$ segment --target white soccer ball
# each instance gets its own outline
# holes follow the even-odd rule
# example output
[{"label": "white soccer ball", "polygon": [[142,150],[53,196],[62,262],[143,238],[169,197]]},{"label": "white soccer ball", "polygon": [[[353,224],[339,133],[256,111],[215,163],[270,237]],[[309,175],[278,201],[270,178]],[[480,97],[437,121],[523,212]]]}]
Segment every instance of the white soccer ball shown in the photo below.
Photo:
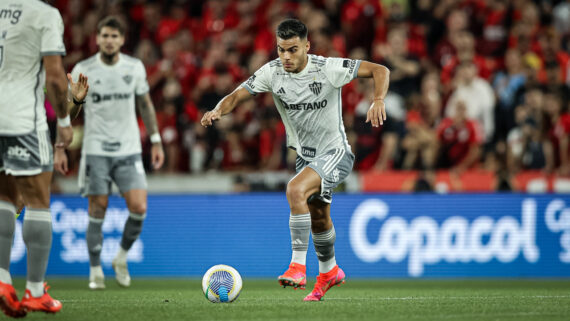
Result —
[{"label": "white soccer ball", "polygon": [[231,266],[220,264],[211,267],[204,275],[202,281],[202,286],[205,297],[213,303],[227,303],[235,301],[238,297],[242,289],[242,279],[239,273]]}]

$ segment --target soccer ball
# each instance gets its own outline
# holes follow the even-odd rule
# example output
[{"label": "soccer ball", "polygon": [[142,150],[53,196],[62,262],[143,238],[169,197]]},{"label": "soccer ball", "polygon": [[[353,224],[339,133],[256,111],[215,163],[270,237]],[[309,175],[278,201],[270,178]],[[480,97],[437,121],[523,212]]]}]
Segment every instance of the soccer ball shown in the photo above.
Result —
[{"label": "soccer ball", "polygon": [[211,267],[204,275],[202,281],[202,286],[205,297],[213,303],[227,303],[235,301],[238,297],[242,288],[242,280],[240,274],[231,266],[220,264]]}]

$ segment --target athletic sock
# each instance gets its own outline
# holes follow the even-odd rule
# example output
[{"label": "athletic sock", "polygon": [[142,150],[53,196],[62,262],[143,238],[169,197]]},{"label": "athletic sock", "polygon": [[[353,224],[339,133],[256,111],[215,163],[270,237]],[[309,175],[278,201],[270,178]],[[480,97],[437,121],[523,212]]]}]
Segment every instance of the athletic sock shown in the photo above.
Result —
[{"label": "athletic sock", "polygon": [[0,282],[8,284],[12,284],[10,273],[9,273],[11,249],[15,230],[15,216],[16,210],[13,204],[4,201],[0,201],[0,222],[2,222],[0,225]]},{"label": "athletic sock", "polygon": [[319,273],[326,273],[333,269],[336,264],[335,253],[334,248],[334,244],[336,240],[336,233],[334,227],[326,231],[319,233],[313,233],[313,241],[319,262]]},{"label": "athletic sock", "polygon": [[89,216],[89,220],[87,229],[86,234],[86,238],[89,256],[90,266],[100,266],[101,264],[100,257],[102,249],[103,237],[102,230],[102,226],[105,219],[96,218]]},{"label": "athletic sock", "polygon": [[142,230],[144,220],[146,217],[146,213],[140,214],[130,213],[128,218],[125,224],[121,242],[121,248],[127,252],[131,248],[133,244],[138,238]]},{"label": "athletic sock", "polygon": [[292,250],[292,256],[291,263],[296,263],[306,265],[306,256],[308,248],[308,244],[310,235],[311,221],[311,217],[309,213],[305,214],[293,215],[291,213],[289,222],[291,238]]},{"label": "athletic sock", "polygon": [[27,283],[26,288],[29,289],[34,297],[38,297],[43,295],[43,284],[51,247],[52,239],[52,223],[50,209],[33,209],[27,208],[24,218],[23,231],[23,238],[27,248]]}]

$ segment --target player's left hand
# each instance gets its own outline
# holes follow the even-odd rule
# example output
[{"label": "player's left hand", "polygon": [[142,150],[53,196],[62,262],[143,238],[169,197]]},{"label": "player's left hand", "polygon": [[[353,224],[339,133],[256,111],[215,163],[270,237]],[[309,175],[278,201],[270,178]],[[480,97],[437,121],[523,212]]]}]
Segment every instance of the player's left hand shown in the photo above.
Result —
[{"label": "player's left hand", "polygon": [[385,104],[383,100],[375,100],[370,107],[367,113],[366,123],[371,122],[372,126],[374,127],[378,127],[383,124],[383,123],[386,119],[386,117]]},{"label": "player's left hand", "polygon": [[151,155],[152,165],[154,170],[157,170],[161,168],[164,162],[164,152],[161,144],[157,143],[158,144],[153,144],[151,148]]},{"label": "player's left hand", "polygon": [[70,73],[68,73],[67,76],[70,86],[72,97],[77,101],[83,101],[85,98],[88,92],[89,87],[88,82],[88,77],[80,73],[79,78],[77,82],[74,82]]},{"label": "player's left hand", "polygon": [[57,148],[55,149],[54,162],[54,166],[55,170],[63,175],[66,175],[68,171],[68,159],[64,148]]}]

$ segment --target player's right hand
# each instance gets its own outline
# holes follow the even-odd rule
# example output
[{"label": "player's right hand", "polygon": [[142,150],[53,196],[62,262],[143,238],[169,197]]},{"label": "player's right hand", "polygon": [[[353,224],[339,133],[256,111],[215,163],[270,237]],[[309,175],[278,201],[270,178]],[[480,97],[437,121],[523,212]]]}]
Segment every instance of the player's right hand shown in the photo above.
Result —
[{"label": "player's right hand", "polygon": [[64,148],[56,148],[54,158],[54,166],[55,170],[64,175],[66,175],[68,171],[68,159]]},{"label": "player's right hand", "polygon": [[213,121],[217,120],[221,118],[221,111],[217,109],[214,109],[205,113],[201,120],[201,124],[205,127],[210,126],[212,125]]},{"label": "player's right hand", "polygon": [[59,148],[64,149],[68,147],[71,143],[73,138],[73,131],[72,126],[63,127],[57,126],[57,134],[56,141],[55,145],[56,149]]}]

